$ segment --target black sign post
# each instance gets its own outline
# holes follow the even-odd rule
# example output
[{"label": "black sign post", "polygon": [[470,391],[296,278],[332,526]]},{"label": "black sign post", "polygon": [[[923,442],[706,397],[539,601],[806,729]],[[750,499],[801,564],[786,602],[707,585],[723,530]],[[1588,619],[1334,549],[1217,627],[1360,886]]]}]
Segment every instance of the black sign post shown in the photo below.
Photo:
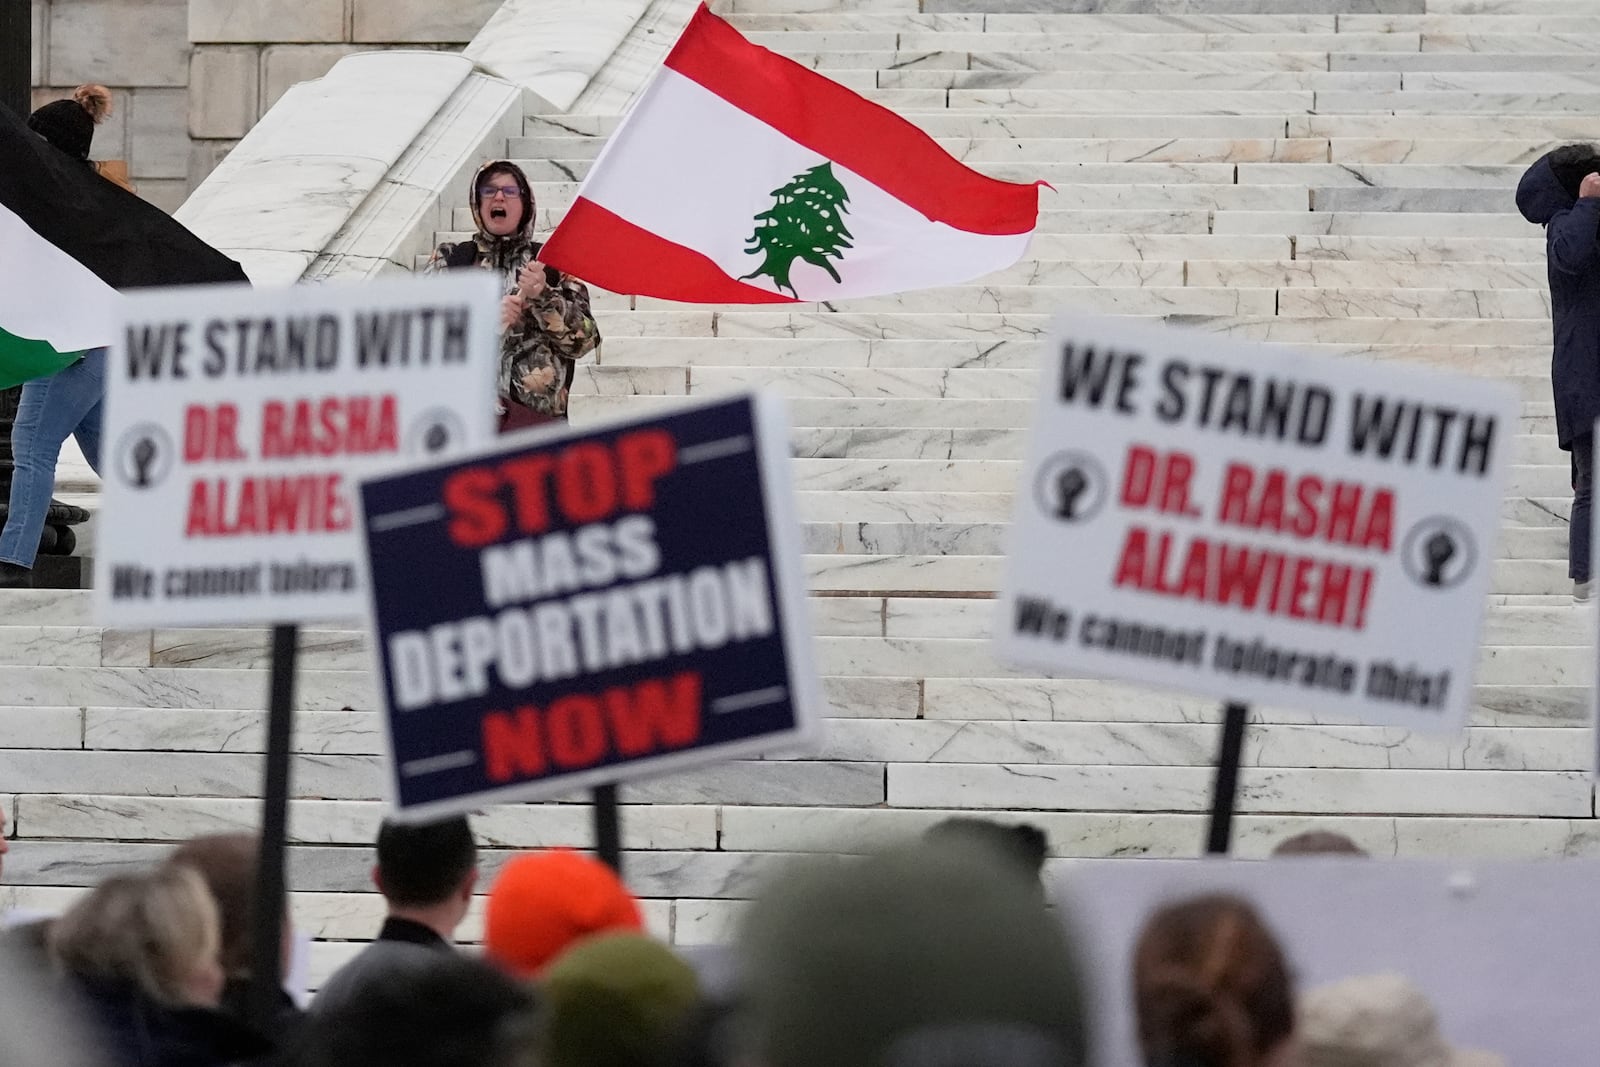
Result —
[{"label": "black sign post", "polygon": [[1215,776],[1206,850],[1208,854],[1225,854],[1229,851],[1232,820],[1236,801],[1237,785],[1243,744],[1249,713],[1248,704],[1230,702],[1224,705],[1224,720]]},{"label": "black sign post", "polygon": [[247,1009],[250,1020],[268,1034],[282,995],[281,959],[285,893],[285,857],[298,625],[278,625],[273,628],[262,815],[252,929],[252,966]]},{"label": "black sign post", "polygon": [[620,809],[618,797],[618,788],[614,783],[596,787],[592,791],[592,802],[595,833],[595,852],[620,878],[622,874],[622,856],[620,826]]}]

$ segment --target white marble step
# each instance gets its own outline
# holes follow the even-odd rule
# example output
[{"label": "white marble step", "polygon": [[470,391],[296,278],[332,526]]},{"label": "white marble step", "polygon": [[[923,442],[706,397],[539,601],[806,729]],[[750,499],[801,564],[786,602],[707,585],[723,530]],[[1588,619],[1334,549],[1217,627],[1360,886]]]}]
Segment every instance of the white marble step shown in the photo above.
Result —
[{"label": "white marble step", "polygon": [[1528,138],[1542,137],[1557,141],[1579,139],[1592,136],[1600,124],[1593,116],[1555,112],[1537,108],[1509,114],[1399,115],[1371,114],[1288,116],[1285,128],[1288,137],[1344,137],[1478,139]]},{"label": "white marble step", "polygon": [[[182,796],[252,797],[260,787],[260,756],[254,753],[180,752],[144,751],[136,761],[119,752],[0,749],[0,775],[16,793],[119,794]],[[629,786],[630,801],[669,804],[725,803],[852,805],[883,803],[884,774],[881,762],[766,761],[732,762]],[[383,797],[383,759],[377,755],[297,755],[291,762],[291,794],[294,798],[376,800]]]},{"label": "white marble step", "polygon": [[1494,318],[1525,319],[1547,318],[1550,312],[1549,293],[1541,289],[1488,289],[1470,290],[1386,288],[1345,288],[1294,288],[1277,290],[1279,312],[1286,316],[1304,316],[1404,318],[1408,317],[1473,319]]},{"label": "white marble step", "polygon": [[[696,339],[623,336],[608,338],[597,357],[605,367],[776,366],[791,367],[875,367],[881,369],[1037,368],[1040,346],[1027,338],[1004,338],[993,341],[887,341],[864,338],[833,339],[731,338],[713,346]],[[1339,344],[1302,343],[1296,347],[1317,352],[1431,364],[1482,375],[1536,376],[1545,373],[1551,356],[1549,344],[1510,346]]]},{"label": "white marble step", "polygon": [[[1542,265],[1546,263],[1545,240],[1541,237],[1368,237],[1304,234],[1293,237],[1293,258],[1301,260],[1404,260],[1418,263],[1439,264],[1467,261]],[[1217,234],[1212,236],[1215,243],[1246,241],[1248,236],[1237,234]],[[1184,258],[1220,258],[1197,253]],[[1225,258],[1266,258],[1251,255]]]},{"label": "white marble step", "polygon": [[[1315,90],[1398,91],[1404,86],[1400,72],[1302,71],[1232,72],[1180,71],[972,71],[925,70],[911,69],[876,71],[875,85],[879,88],[982,90],[1107,90],[1144,92],[1166,90],[1278,92]],[[829,78],[857,74],[852,71],[828,70]],[[1571,88],[1567,83],[1551,80],[1554,87]],[[1444,84],[1438,88],[1469,88]],[[1555,77],[1583,77],[1576,74]]]},{"label": "white marble step", "polygon": [[1447,52],[1432,51],[1415,54],[1395,53],[1354,53],[1335,51],[1327,56],[1329,69],[1357,71],[1452,72],[1459,71],[1488,72],[1541,71],[1572,71],[1587,72],[1600,71],[1600,57],[1582,53],[1537,53]]},{"label": "white marble step", "polygon": [[[794,758],[811,762],[966,763],[1146,766],[1205,765],[1216,750],[1216,715],[1203,722],[1149,723],[1076,721],[964,722],[940,719],[835,718],[827,721],[819,748]],[[1251,732],[1247,763],[1263,767],[1583,771],[1592,763],[1588,732],[1581,727],[1474,727],[1461,737],[1410,734],[1400,729],[1353,725],[1309,725],[1263,712]],[[87,716],[94,726],[93,743],[103,751],[174,751],[188,753],[260,753],[266,744],[264,712],[205,712],[126,709]],[[105,830],[121,819],[171,809],[231,807],[231,821],[259,814],[238,812],[239,801],[119,797],[88,806],[37,803],[30,832],[47,837],[96,837],[95,808],[108,808]],[[381,719],[375,712],[303,713],[294,721],[298,750],[323,756],[366,756],[382,754]],[[632,828],[634,848],[704,848],[705,822],[690,808],[661,807]],[[360,828],[374,813],[358,800],[345,811],[326,811],[315,801],[298,801],[302,814],[317,816],[305,829],[291,828],[291,841],[360,842]],[[572,820],[501,819],[482,832],[486,840],[520,848],[551,844],[552,830],[573,835]],[[42,752],[52,749],[28,749],[6,737],[0,747]],[[211,832],[189,824],[178,833]],[[146,839],[167,836],[153,827]]]},{"label": "white marble step", "polygon": [[[1591,114],[1600,106],[1600,92],[1581,92],[1533,87],[1524,92],[1419,91],[1352,91],[1332,90],[1316,92],[1314,106],[1306,109],[1324,114],[1379,112],[1394,114],[1509,113],[1537,110]],[[1600,34],[1593,38],[1594,45],[1600,48]],[[877,90],[875,95],[885,95],[893,90]],[[952,92],[952,107],[957,106]],[[902,90],[908,94],[917,90]]]},{"label": "white marble step", "polygon": [[1507,289],[1538,290],[1547,285],[1545,263],[1489,263],[1456,261],[1427,264],[1405,261],[1306,259],[1267,261],[1210,261],[1194,259],[1183,263],[1185,285],[1204,287],[1344,288],[1389,286],[1415,288]]},{"label": "white marble step", "polygon": [[[1237,807],[1244,812],[1330,812],[1447,815],[1551,816],[1588,817],[1594,800],[1586,772],[1241,769]],[[887,767],[888,804],[893,807],[958,806],[977,809],[1007,807],[1133,811],[1201,811],[1208,802],[1214,773],[1210,767],[1128,768],[926,764],[895,764]]]},{"label": "white marble step", "polygon": [[1600,19],[1593,12],[1585,13],[1582,8],[1573,7],[1565,15],[1530,15],[1519,13],[1487,13],[1470,15],[1430,13],[1421,14],[1347,14],[1339,16],[1338,25],[1341,32],[1402,32],[1495,34],[1512,33],[1600,34]]},{"label": "white marble step", "polygon": [[1493,190],[1505,197],[1513,193],[1525,167],[1477,164],[1428,164],[1409,162],[1398,164],[1340,163],[1242,163],[1236,167],[1238,184],[1307,184],[1319,189],[1329,187],[1359,187]]},{"label": "white marble step", "polygon": [[[1345,111],[1356,109],[1317,103],[1322,96],[1356,99],[1385,97],[1383,92],[1244,91],[1200,90],[1193,92],[1118,90],[953,89],[949,90],[879,89],[865,95],[889,106],[926,107],[926,93],[943,92],[950,110],[1048,111],[1065,114],[1135,114],[1146,113],[1166,116],[1279,114]],[[1486,107],[1473,110],[1515,110],[1510,107],[1494,109]],[[1442,105],[1427,110],[1452,110]],[[1578,107],[1563,107],[1559,110],[1582,110]]]},{"label": "white marble step", "polygon": [[[960,67],[948,66],[944,68],[978,71],[1178,71],[1233,73],[1285,71],[1328,71],[1328,53],[1312,51],[1199,51],[1139,52],[1117,51],[1034,51],[1009,53],[979,50],[970,52],[940,53],[963,55],[969,60]],[[823,60],[818,69],[830,67],[832,60]],[[909,64],[901,69],[918,69],[921,64]],[[887,69],[895,64],[878,64],[878,70]]]},{"label": "white marble step", "polygon": [[1330,139],[1330,160],[1337,163],[1516,165],[1523,167],[1531,164],[1550,149],[1550,141],[1543,139],[1491,139],[1359,138]]},{"label": "white marble step", "polygon": [[[1244,209],[1215,211],[1211,221],[1212,231],[1217,234],[1455,237],[1481,237],[1542,239],[1542,228],[1515,214],[1478,212],[1462,214],[1446,211],[1419,210],[1402,212],[1373,210],[1277,211]],[[1335,190],[1327,190],[1323,196],[1330,196]]]}]

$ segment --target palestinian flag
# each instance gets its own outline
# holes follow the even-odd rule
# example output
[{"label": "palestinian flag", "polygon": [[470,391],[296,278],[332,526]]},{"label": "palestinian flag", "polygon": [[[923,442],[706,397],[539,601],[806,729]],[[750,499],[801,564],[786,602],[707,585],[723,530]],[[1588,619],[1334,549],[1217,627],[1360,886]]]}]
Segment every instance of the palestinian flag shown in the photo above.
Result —
[{"label": "palestinian flag", "polygon": [[541,252],[544,262],[610,291],[696,302],[757,303],[833,300],[962,283],[1015,263],[1023,256],[1037,221],[1037,186],[998,181],[965,167],[914,125],[805,67],[751,43],[702,5],[653,79],[594,162],[574,204]]},{"label": "palestinian flag", "polygon": [[7,108],[0,106],[0,311],[0,389],[52,373],[74,362],[84,350],[110,344],[119,317],[118,290],[140,287],[249,280],[236,262],[204,243],[170,216],[48,144]]}]

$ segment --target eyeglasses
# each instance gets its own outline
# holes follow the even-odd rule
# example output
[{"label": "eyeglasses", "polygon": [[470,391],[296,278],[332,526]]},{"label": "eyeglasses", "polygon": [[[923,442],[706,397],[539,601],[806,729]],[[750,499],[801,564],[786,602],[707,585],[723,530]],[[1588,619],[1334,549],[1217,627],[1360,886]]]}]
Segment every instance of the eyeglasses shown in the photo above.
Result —
[{"label": "eyeglasses", "polygon": [[502,196],[507,199],[520,197],[520,189],[516,186],[496,186],[487,185],[478,187],[478,197],[483,200],[491,200]]}]

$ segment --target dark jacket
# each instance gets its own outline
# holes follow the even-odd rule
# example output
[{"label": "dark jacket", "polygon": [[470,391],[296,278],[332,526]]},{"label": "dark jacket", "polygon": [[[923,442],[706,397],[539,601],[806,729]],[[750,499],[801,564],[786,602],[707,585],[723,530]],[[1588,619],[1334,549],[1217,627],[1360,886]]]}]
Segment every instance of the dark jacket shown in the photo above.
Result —
[{"label": "dark jacket", "polygon": [[92,1022],[109,1067],[224,1067],[262,1058],[272,1051],[270,1044],[246,1026],[220,1011],[203,1008],[173,1008],[155,1003],[128,984],[85,980],[69,980],[86,1018]]},{"label": "dark jacket", "polygon": [[1592,433],[1595,420],[1600,417],[1600,198],[1575,199],[1561,184],[1546,155],[1530,167],[1520,180],[1515,201],[1525,219],[1546,227],[1547,267],[1553,319],[1552,381],[1559,446],[1570,451],[1574,439]]}]

